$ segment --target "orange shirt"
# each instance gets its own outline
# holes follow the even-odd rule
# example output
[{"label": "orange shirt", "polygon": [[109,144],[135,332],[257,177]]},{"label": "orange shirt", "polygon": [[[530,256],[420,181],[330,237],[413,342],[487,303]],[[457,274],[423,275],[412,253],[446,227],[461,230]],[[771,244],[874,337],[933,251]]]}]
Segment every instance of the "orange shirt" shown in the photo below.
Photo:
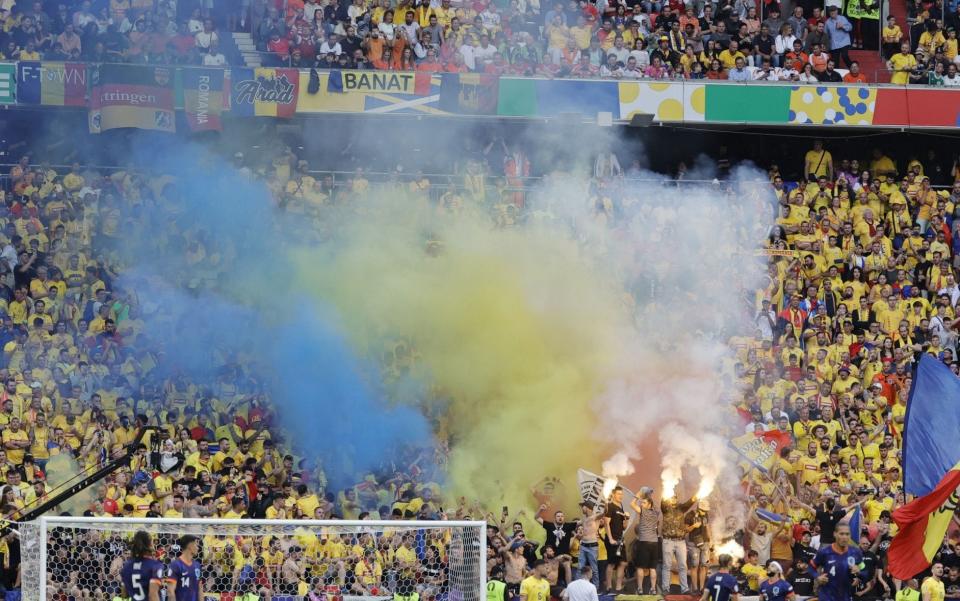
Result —
[{"label": "orange shirt", "polygon": [[829,54],[821,52],[820,54],[810,54],[810,62],[812,65],[815,72],[821,73],[826,70],[827,62],[830,58]]},{"label": "orange shirt", "polygon": [[862,72],[855,76],[848,72],[843,78],[844,83],[857,83],[866,84],[867,80],[864,74]]}]

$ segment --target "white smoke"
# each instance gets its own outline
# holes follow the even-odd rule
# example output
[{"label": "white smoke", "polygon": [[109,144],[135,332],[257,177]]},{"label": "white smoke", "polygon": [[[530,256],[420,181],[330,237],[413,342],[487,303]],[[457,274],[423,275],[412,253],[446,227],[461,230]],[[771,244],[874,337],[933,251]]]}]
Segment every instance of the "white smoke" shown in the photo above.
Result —
[{"label": "white smoke", "polygon": [[[623,333],[621,356],[611,364],[607,390],[595,400],[605,441],[612,437],[617,450],[601,467],[605,478],[621,478],[634,473],[643,442],[655,435],[659,442],[663,498],[674,496],[687,468],[698,470],[697,495],[704,498],[723,483],[725,472],[732,467],[724,425],[731,398],[737,393],[733,368],[736,357],[727,343],[731,335],[749,334],[754,298],[742,291],[755,289],[765,272],[765,266],[752,255],[767,231],[774,200],[765,174],[753,168],[737,168],[727,184],[666,184],[662,176],[646,173],[642,177],[653,181],[587,188],[578,178],[560,176],[546,182],[537,207],[543,215],[568,222],[593,258],[608,268],[612,282],[631,291],[627,299],[635,319],[633,330]],[[696,162],[697,177],[712,177],[703,161]],[[583,194],[590,198],[584,208]],[[620,197],[620,205],[610,201]]]}]

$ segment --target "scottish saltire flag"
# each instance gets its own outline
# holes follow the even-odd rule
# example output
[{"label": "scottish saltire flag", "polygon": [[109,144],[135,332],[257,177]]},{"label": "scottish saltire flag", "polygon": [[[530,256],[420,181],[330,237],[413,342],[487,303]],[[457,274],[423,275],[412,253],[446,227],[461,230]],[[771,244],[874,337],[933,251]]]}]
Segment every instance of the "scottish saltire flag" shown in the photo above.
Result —
[{"label": "scottish saltire flag", "polygon": [[960,447],[957,443],[957,437],[960,432],[960,381],[945,364],[925,354],[920,360],[909,397],[906,413],[903,446],[904,489],[908,493],[918,496],[926,495],[936,488],[942,477],[960,461]]},{"label": "scottish saltire flag", "polygon": [[941,547],[948,527],[958,504],[957,490],[960,485],[960,462],[947,472],[931,492],[894,511],[892,517],[899,527],[899,531],[892,541],[887,554],[890,572],[897,578],[903,580],[913,577],[926,570]]}]

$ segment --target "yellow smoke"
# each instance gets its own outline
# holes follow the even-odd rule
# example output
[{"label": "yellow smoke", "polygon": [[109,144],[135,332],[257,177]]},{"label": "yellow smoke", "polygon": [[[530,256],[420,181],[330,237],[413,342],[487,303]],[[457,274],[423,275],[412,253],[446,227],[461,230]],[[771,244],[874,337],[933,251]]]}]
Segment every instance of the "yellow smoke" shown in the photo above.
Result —
[{"label": "yellow smoke", "polygon": [[[80,467],[70,454],[62,453],[51,457],[46,466],[46,473],[47,483],[52,495],[62,491],[62,487],[70,485],[82,472]],[[87,488],[68,499],[58,506],[58,512],[68,512],[74,516],[81,516],[85,510],[90,509],[95,498],[92,488]]]},{"label": "yellow smoke", "polygon": [[[622,295],[602,277],[602,271],[582,257],[576,244],[559,232],[535,229],[493,230],[484,219],[433,222],[394,212],[385,219],[346,226],[342,241],[332,257],[303,254],[301,279],[309,283],[310,296],[335,307],[356,347],[371,353],[390,339],[409,340],[419,372],[432,386],[439,403],[446,403],[446,424],[452,444],[448,472],[450,494],[481,500],[488,508],[529,503],[530,487],[548,473],[572,481],[576,467],[598,463],[612,450],[596,438],[597,420],[590,404],[600,395],[607,377],[605,370],[619,350],[619,334],[630,326]],[[440,252],[426,252],[428,240],[440,239]]]}]

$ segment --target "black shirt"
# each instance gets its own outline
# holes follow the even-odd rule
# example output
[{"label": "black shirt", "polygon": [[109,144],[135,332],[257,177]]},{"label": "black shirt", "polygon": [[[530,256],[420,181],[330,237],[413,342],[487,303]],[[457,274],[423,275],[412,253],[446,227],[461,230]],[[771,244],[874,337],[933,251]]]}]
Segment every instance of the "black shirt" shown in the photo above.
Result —
[{"label": "black shirt", "polygon": [[796,544],[793,549],[793,558],[794,562],[801,561],[808,564],[816,555],[816,550],[809,546],[805,546],[801,544]]},{"label": "black shirt", "polygon": [[546,532],[546,536],[545,545],[553,547],[558,555],[565,554],[569,554],[572,537],[576,530],[576,524],[572,523],[556,524],[552,522],[543,521],[542,526]]},{"label": "black shirt", "polygon": [[608,537],[618,541],[620,541],[624,532],[627,516],[622,507],[614,503],[608,504],[605,516],[610,519]]},{"label": "black shirt", "polygon": [[835,508],[832,512],[824,511],[825,507],[817,510],[815,520],[818,524],[820,528],[821,540],[821,546],[833,543],[835,541],[834,536],[835,527],[845,515],[843,511]]},{"label": "black shirt", "polygon": [[807,571],[795,571],[791,575],[788,580],[793,587],[794,592],[797,596],[806,597],[812,596],[814,592],[814,579]]}]

